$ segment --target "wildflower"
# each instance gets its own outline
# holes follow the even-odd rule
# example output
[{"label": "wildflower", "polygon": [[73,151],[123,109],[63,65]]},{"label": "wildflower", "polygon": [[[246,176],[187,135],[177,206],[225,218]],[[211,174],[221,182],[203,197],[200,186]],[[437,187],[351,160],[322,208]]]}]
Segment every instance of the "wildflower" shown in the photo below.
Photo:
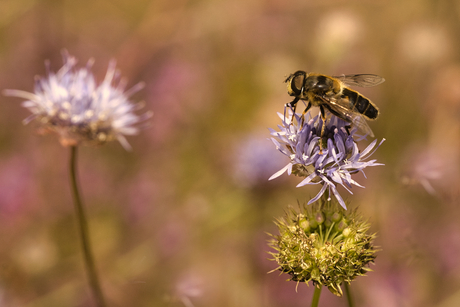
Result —
[{"label": "wildflower", "polygon": [[279,168],[283,166],[283,162],[276,158],[277,152],[273,150],[272,144],[265,139],[261,138],[257,135],[248,135],[237,143],[233,153],[232,173],[236,183],[245,188],[262,186],[267,183],[266,178],[270,176],[273,169]]},{"label": "wildflower", "polygon": [[364,173],[364,169],[369,166],[384,165],[372,160],[366,161],[384,141],[384,138],[376,148],[377,139],[373,141],[367,148],[360,152],[355,138],[357,129],[353,128],[349,132],[350,124],[333,115],[327,120],[323,140],[321,134],[323,122],[322,118],[318,115],[312,118],[309,112],[305,115],[305,124],[301,125],[302,119],[296,114],[292,123],[290,117],[278,113],[282,121],[282,125],[278,125],[279,131],[269,129],[273,137],[271,139],[279,151],[290,158],[290,162],[284,167],[269,178],[269,180],[276,178],[286,172],[301,177],[306,177],[296,187],[313,184],[322,184],[322,188],[317,195],[308,202],[308,205],[318,200],[328,188],[328,195],[334,195],[345,210],[346,208],[345,202],[337,191],[337,184],[342,185],[349,193],[353,194],[350,189],[354,185],[365,188],[352,179],[351,175],[360,172]]},{"label": "wildflower", "polygon": [[176,287],[175,296],[172,300],[173,302],[175,297],[175,299],[180,301],[187,307],[192,307],[196,306],[192,303],[192,298],[197,298],[203,296],[204,289],[203,285],[203,281],[201,276],[195,275],[189,275],[187,276],[183,276],[182,279],[177,282]]},{"label": "wildflower", "polygon": [[363,221],[355,209],[347,211],[340,207],[336,201],[326,202],[324,198],[312,206],[300,208],[298,212],[291,208],[284,219],[280,219],[276,223],[279,228],[279,235],[272,235],[273,239],[268,244],[277,251],[270,253],[279,266],[277,270],[287,273],[291,276],[290,280],[309,284],[311,280],[314,286],[327,286],[332,293],[338,296],[342,296],[341,283],[349,283],[357,277],[365,275],[367,271],[372,271],[366,266],[375,260],[375,250],[371,242],[375,239],[375,234],[367,234],[370,226],[367,222]]},{"label": "wildflower", "polygon": [[137,134],[139,130],[137,124],[151,117],[152,113],[148,112],[140,116],[133,113],[142,107],[129,102],[129,97],[144,87],[141,82],[125,92],[126,81],[120,78],[119,72],[115,68],[115,61],[110,62],[105,78],[98,86],[90,69],[94,61],[90,60],[84,68],[76,68],[77,59],[63,51],[64,66],[56,73],[48,71],[47,78],[38,77],[36,80],[34,93],[17,90],[5,90],[3,94],[27,99],[21,104],[31,111],[32,115],[24,120],[25,124],[35,120],[45,132],[51,131],[57,133],[61,143],[65,146],[74,146],[81,143],[90,144],[102,144],[117,139],[127,151],[131,148],[124,136]]},{"label": "wildflower", "polygon": [[408,156],[403,161],[403,166],[404,172],[401,180],[404,185],[415,185],[419,184],[431,195],[437,195],[440,191],[436,191],[435,187],[439,189],[442,185],[442,180],[447,181],[452,180],[451,176],[453,173],[457,173],[458,167],[457,159],[452,159],[448,153],[449,151],[448,145],[441,149],[437,148],[424,147],[412,149],[406,155]]}]

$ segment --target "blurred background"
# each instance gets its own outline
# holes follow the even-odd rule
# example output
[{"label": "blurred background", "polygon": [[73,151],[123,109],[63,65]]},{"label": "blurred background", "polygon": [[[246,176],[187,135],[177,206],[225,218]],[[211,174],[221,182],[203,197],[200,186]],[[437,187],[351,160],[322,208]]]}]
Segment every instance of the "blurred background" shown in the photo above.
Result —
[{"label": "blurred background", "polygon": [[[61,50],[66,49],[84,65],[92,57],[96,60],[93,71],[99,81],[104,77],[109,60],[114,58],[129,87],[143,80],[147,86],[132,99],[147,102],[144,109],[155,112],[149,128],[128,139],[134,150],[127,153],[117,141],[98,148],[80,147],[79,172],[98,269],[109,306],[271,306],[310,306],[313,287],[286,281],[288,275],[267,272],[277,267],[270,259],[267,233],[278,233],[273,219],[283,216],[287,207],[307,200],[318,193],[318,186],[295,187],[301,178],[285,175],[272,181],[266,180],[288,162],[269,140],[268,127],[276,128],[284,104],[292,100],[286,93],[285,77],[298,69],[332,75],[362,73],[381,74],[387,81],[378,87],[358,89],[380,107],[381,117],[370,125],[378,139],[388,139],[372,157],[386,165],[372,168],[354,179],[367,188],[353,187],[354,196],[339,188],[340,194],[367,217],[378,237],[375,243],[382,248],[368,276],[356,279],[351,286],[357,306],[389,307],[398,306],[460,306],[460,208],[459,203],[460,119],[460,2],[427,0],[325,0],[321,1],[243,0],[188,1],[112,0],[0,0],[0,88],[33,91],[34,76],[47,74],[44,62],[48,59],[54,72],[62,66]],[[69,149],[61,146],[55,136],[38,136],[32,124],[24,126],[21,121],[29,115],[18,98],[1,97],[0,118],[0,306],[40,307],[45,306],[93,306],[87,284],[68,181]],[[346,306],[346,300],[323,291],[319,306]]]}]

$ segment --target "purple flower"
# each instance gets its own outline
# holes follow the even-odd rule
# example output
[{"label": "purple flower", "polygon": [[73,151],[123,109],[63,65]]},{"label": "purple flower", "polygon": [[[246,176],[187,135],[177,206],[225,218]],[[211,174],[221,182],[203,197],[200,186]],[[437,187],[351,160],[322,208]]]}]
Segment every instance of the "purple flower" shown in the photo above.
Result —
[{"label": "purple flower", "polygon": [[266,183],[266,178],[271,175],[273,169],[282,167],[284,163],[278,159],[276,159],[277,153],[273,149],[273,147],[270,142],[262,138],[258,135],[250,134],[238,141],[236,148],[233,151],[232,173],[236,183],[242,187],[247,188],[253,188]]},{"label": "purple flower", "polygon": [[356,129],[350,129],[349,123],[333,115],[327,120],[321,150],[319,145],[323,121],[319,115],[312,118],[309,112],[305,116],[305,124],[301,126],[301,118],[296,114],[291,124],[291,115],[284,115],[278,113],[282,121],[282,125],[278,125],[279,131],[269,129],[273,137],[271,139],[279,151],[290,158],[290,162],[282,169],[270,177],[269,180],[276,178],[285,172],[304,178],[296,187],[312,184],[322,184],[322,188],[317,195],[308,202],[308,205],[318,200],[328,188],[329,196],[333,194],[337,199],[342,207],[346,208],[345,202],[337,191],[337,184],[341,185],[352,194],[350,189],[353,185],[364,187],[352,179],[351,175],[361,171],[364,175],[364,167],[382,165],[374,160],[367,160],[383,142],[384,138],[376,148],[377,139],[373,141],[367,148],[360,152],[358,148],[357,142],[354,138]]},{"label": "purple flower", "polygon": [[64,65],[57,73],[49,72],[47,78],[40,78],[36,80],[34,93],[17,90],[5,90],[3,94],[27,99],[22,105],[31,111],[32,115],[26,119],[25,124],[35,119],[44,131],[50,131],[58,134],[61,144],[68,146],[73,146],[81,143],[102,144],[115,139],[119,141],[129,151],[130,147],[124,136],[137,134],[139,129],[136,125],[152,116],[149,112],[139,116],[134,113],[140,106],[129,102],[129,97],[138,91],[144,86],[141,82],[128,91],[124,91],[126,83],[115,69],[115,61],[110,62],[105,78],[101,83],[97,85],[91,70],[92,60],[83,68],[75,69],[77,60],[66,52],[63,52]]}]

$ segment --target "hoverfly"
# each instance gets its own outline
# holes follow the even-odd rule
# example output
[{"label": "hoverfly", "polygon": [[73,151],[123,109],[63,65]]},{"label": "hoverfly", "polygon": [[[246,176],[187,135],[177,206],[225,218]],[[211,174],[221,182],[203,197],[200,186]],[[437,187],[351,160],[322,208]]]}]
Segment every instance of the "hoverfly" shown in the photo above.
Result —
[{"label": "hoverfly", "polygon": [[372,131],[365,120],[376,120],[379,114],[379,110],[375,104],[358,92],[347,87],[350,86],[371,87],[382,83],[386,80],[379,76],[371,74],[341,75],[343,76],[330,76],[314,73],[307,73],[304,71],[297,71],[289,76],[286,80],[289,95],[296,98],[286,105],[294,108],[293,113],[295,114],[296,105],[299,100],[303,100],[307,102],[307,106],[302,115],[302,120],[304,114],[313,106],[319,107],[322,119],[326,119],[326,110],[332,114],[356,126],[360,131],[373,137],[374,135]]}]

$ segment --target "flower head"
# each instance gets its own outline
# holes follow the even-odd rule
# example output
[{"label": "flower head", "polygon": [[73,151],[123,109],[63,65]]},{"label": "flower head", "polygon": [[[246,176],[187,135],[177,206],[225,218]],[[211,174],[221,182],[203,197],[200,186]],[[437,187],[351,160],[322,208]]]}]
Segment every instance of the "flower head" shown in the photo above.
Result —
[{"label": "flower head", "polygon": [[358,276],[364,276],[370,269],[366,266],[374,260],[376,251],[372,244],[376,234],[367,234],[370,226],[367,222],[363,221],[356,210],[347,211],[341,208],[336,201],[328,202],[323,199],[320,202],[308,207],[304,206],[298,212],[291,208],[284,219],[280,219],[276,223],[279,228],[279,235],[273,235],[269,245],[277,251],[271,254],[280,267],[276,268],[291,275],[290,280],[307,283],[311,280],[315,286],[324,285],[334,294],[338,296],[342,296],[341,283],[349,283]]},{"label": "flower head", "polygon": [[263,186],[266,182],[266,178],[271,175],[272,170],[283,166],[283,162],[276,158],[277,152],[273,150],[272,143],[256,135],[248,135],[237,143],[236,147],[233,154],[233,161],[232,168],[233,176],[237,184],[244,188]]},{"label": "flower head", "polygon": [[352,194],[350,188],[354,185],[364,187],[351,178],[351,175],[360,172],[364,173],[364,167],[382,165],[374,160],[367,160],[384,140],[384,138],[376,148],[376,139],[361,152],[354,137],[357,129],[351,129],[348,123],[333,115],[326,121],[323,139],[321,139],[323,121],[320,115],[313,117],[307,112],[304,125],[300,117],[296,114],[293,121],[290,120],[291,116],[279,115],[282,121],[282,125],[277,125],[280,131],[270,130],[273,142],[278,150],[289,158],[290,162],[282,169],[270,177],[270,180],[280,176],[285,172],[306,178],[296,186],[299,187],[310,184],[322,184],[321,190],[308,204],[317,201],[328,188],[329,195],[334,194],[341,205],[346,209],[345,203],[337,190],[337,184],[341,185]]},{"label": "flower head", "polygon": [[51,131],[58,134],[61,144],[68,146],[73,146],[81,143],[90,144],[101,144],[117,139],[128,151],[130,147],[124,136],[137,134],[139,130],[138,124],[152,116],[149,112],[139,116],[134,113],[140,106],[129,102],[129,97],[144,87],[141,82],[125,92],[126,83],[115,69],[116,62],[111,60],[104,80],[98,86],[91,71],[92,60],[83,68],[76,68],[77,60],[64,51],[63,55],[64,65],[57,73],[48,71],[47,78],[38,77],[36,80],[34,93],[17,90],[5,90],[3,94],[27,99],[21,104],[33,113],[23,122],[28,123],[35,119],[45,131]]}]

